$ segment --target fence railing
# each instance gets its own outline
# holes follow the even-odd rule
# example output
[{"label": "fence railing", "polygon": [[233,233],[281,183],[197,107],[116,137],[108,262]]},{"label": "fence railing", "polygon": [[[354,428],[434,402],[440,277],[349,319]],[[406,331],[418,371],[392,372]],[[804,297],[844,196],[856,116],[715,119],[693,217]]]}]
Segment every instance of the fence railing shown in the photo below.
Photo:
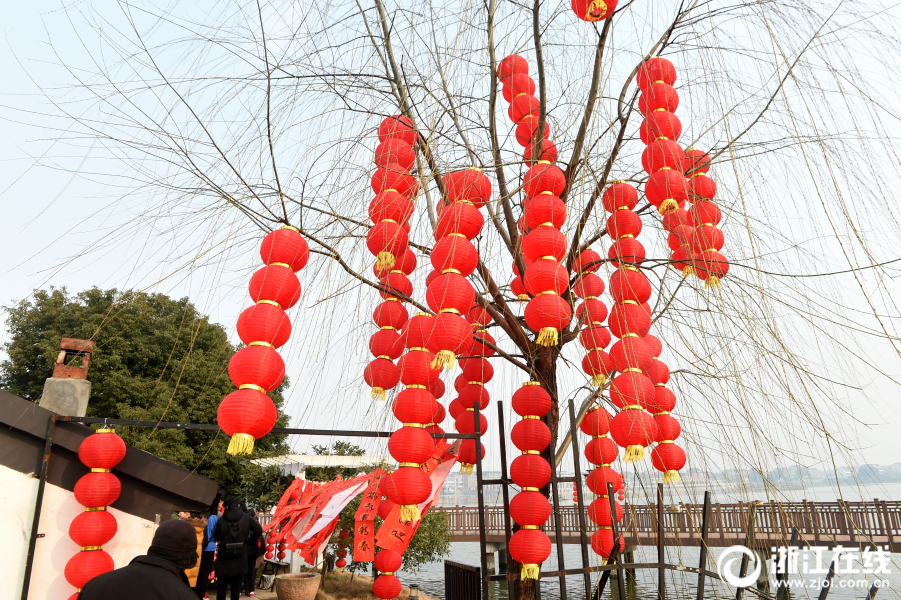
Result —
[{"label": "fence railing", "polygon": [[445,600],[479,600],[481,596],[481,568],[446,560],[444,563],[445,571]]}]

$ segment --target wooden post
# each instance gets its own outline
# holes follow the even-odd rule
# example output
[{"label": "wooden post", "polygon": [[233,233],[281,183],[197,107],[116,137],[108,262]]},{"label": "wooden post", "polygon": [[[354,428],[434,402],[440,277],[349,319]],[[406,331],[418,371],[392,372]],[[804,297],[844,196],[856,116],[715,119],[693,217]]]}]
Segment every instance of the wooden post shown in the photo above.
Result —
[{"label": "wooden post", "polygon": [[717,502],[716,508],[719,531],[719,537],[722,541],[725,537],[725,533],[726,528],[724,522],[721,504]]},{"label": "wooden post", "polygon": [[[776,596],[777,600],[781,598],[788,599],[789,597],[787,583],[790,574],[788,571],[788,562],[787,559],[781,574],[779,571],[779,566],[777,561],[776,571],[777,591]],[[793,528],[791,538],[788,547],[791,548],[797,544],[799,536],[799,532],[797,528]]]},{"label": "wooden post", "polygon": [[[475,417],[475,433],[477,437],[475,438],[477,486],[477,499],[479,511],[479,533],[481,576],[488,577],[487,560],[486,522],[485,513],[483,486],[483,476],[481,451],[479,440],[481,435],[480,428],[480,419]],[[483,600],[489,600],[487,581],[480,581]],[[473,402],[474,414],[478,417],[479,411],[479,401]]]},{"label": "wooden post", "polygon": [[[753,550],[754,546],[754,537],[757,503],[753,502],[749,508],[747,527],[746,547]],[[745,577],[747,573],[748,559],[747,555],[743,555],[740,567],[739,578]],[[744,588],[737,588],[735,599],[740,600],[743,596]]]},{"label": "wooden post", "polygon": [[705,578],[705,574],[708,546],[708,533],[711,495],[709,491],[705,491],[703,508],[701,536],[699,564],[698,567],[699,570],[697,588],[697,600],[703,600]]},{"label": "wooden post", "polygon": [[[560,511],[559,496],[559,492],[557,478],[557,471],[555,461],[555,449],[553,448],[548,462],[551,470],[551,485],[555,536],[558,564],[558,569],[561,573],[565,570],[563,550],[562,527],[562,516]],[[560,590],[560,600],[567,600],[565,580],[565,576],[561,574],[558,578]],[[536,583],[536,587],[540,582],[540,576]]]},{"label": "wooden post", "polygon": [[513,580],[509,571],[509,566],[513,561],[510,552],[510,541],[512,534],[511,520],[509,506],[509,492],[508,488],[509,482],[507,478],[507,465],[503,405],[503,401],[497,401],[499,437],[500,437],[501,465],[501,483],[502,496],[504,504],[504,520],[506,547],[502,552],[507,553],[507,559],[504,564],[508,583],[508,589],[512,591]]},{"label": "wooden post", "polygon": [[894,542],[892,526],[890,515],[888,509],[887,503],[884,499],[881,503],[882,505],[882,512],[884,520],[885,526],[885,530],[889,546],[889,551],[894,551]]},{"label": "wooden post", "polygon": [[624,581],[624,575],[620,553],[619,534],[616,518],[615,493],[612,483],[608,482],[607,484],[608,502],[610,507],[613,538],[614,542],[613,549],[611,553],[611,560],[616,560],[617,566],[617,581],[620,600],[626,600]]},{"label": "wooden post", "polygon": [[820,591],[819,595],[818,600],[825,600],[831,588],[831,584],[834,577],[836,564],[839,558],[839,553],[837,552],[832,562],[831,562],[829,570],[823,586]]},{"label": "wooden post", "polygon": [[811,520],[813,528],[814,535],[815,545],[820,546],[820,531],[819,516],[818,512],[816,508],[816,502],[814,502],[809,504],[811,512]]},{"label": "wooden post", "polygon": [[580,532],[580,548],[583,568],[586,569],[583,575],[585,590],[585,599],[589,598],[591,594],[591,579],[590,574],[587,570],[590,564],[588,549],[589,539],[587,533],[587,525],[585,517],[583,494],[580,464],[577,427],[573,400],[569,399],[569,405],[572,451],[575,476],[576,500],[577,521]]},{"label": "wooden post", "polygon": [[658,570],[658,596],[659,600],[666,600],[665,583],[665,527],[664,504],[664,485],[658,482],[657,491],[657,519],[658,523],[657,540]]}]

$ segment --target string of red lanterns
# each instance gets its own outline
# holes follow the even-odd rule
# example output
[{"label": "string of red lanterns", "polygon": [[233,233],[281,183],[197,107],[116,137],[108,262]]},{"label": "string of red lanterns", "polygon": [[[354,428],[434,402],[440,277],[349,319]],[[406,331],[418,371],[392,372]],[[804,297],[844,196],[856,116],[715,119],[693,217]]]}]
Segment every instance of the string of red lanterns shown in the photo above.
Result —
[{"label": "string of red lanterns", "polygon": [[607,305],[599,299],[605,288],[604,280],[597,274],[602,258],[593,250],[589,248],[582,252],[574,264],[578,277],[573,287],[574,294],[583,301],[577,306],[577,317],[584,327],[580,333],[579,340],[586,353],[582,360],[582,369],[591,379],[591,383],[596,386],[603,385],[613,370],[612,362],[609,355],[605,350],[611,340],[610,332],[604,325],[608,315]]},{"label": "string of red lanterns", "polygon": [[399,332],[408,319],[408,313],[398,292],[409,298],[414,288],[408,277],[417,265],[415,254],[408,246],[409,221],[414,211],[413,199],[418,191],[418,181],[409,173],[416,161],[415,144],[418,134],[411,120],[407,116],[395,115],[384,119],[378,129],[379,144],[375,152],[376,170],[370,183],[375,195],[369,206],[368,211],[372,226],[367,234],[367,247],[376,258],[372,271],[385,288],[378,290],[384,302],[376,308],[373,317],[379,329],[371,337],[369,346],[374,358],[364,370],[364,380],[372,389],[371,394],[374,399],[384,400],[388,391],[397,385],[399,377],[394,361],[400,358],[404,348]]},{"label": "string of red lanterns", "polygon": [[549,427],[541,420],[549,411],[552,403],[550,396],[538,381],[528,381],[514,394],[512,400],[513,410],[522,418],[514,426],[511,432],[511,440],[523,454],[513,460],[510,470],[511,480],[521,488],[510,502],[510,516],[521,528],[510,538],[509,549],[512,558],[522,564],[521,579],[539,579],[540,565],[551,555],[551,544],[549,538],[540,528],[549,518],[551,509],[548,500],[540,491],[550,480],[551,471],[548,462],[539,454],[549,446],[551,439]]},{"label": "string of red lanterns", "polygon": [[705,152],[693,148],[686,151],[687,164],[686,169],[689,190],[688,199],[692,204],[689,214],[694,229],[691,239],[691,247],[696,256],[695,269],[696,274],[705,281],[705,287],[718,288],[721,280],[729,271],[729,261],[721,252],[725,242],[724,235],[718,226],[722,218],[721,212],[714,200],[716,193],[716,184],[709,174],[711,159]]},{"label": "string of red lanterns", "polygon": [[107,509],[121,494],[121,482],[111,471],[125,456],[126,444],[112,429],[98,429],[81,443],[78,450],[79,458],[84,465],[90,468],[91,472],[81,477],[75,485],[74,494],[77,501],[85,507],[85,511],[77,516],[69,526],[69,536],[81,548],[80,552],[69,559],[64,570],[64,575],[68,583],[77,589],[69,600],[77,598],[81,590],[90,579],[114,569],[114,560],[102,547],[114,537],[117,531],[117,520]]},{"label": "string of red lanterns", "polygon": [[[585,415],[580,426],[581,431],[592,438],[583,450],[587,460],[595,466],[587,478],[587,484],[595,497],[588,509],[589,519],[598,526],[598,530],[592,534],[591,543],[593,551],[604,559],[609,558],[614,546],[610,505],[608,498],[607,482],[611,483],[615,492],[621,493],[624,488],[623,477],[610,466],[618,456],[619,450],[616,444],[609,436],[612,418],[608,412],[599,406],[595,406]],[[622,521],[623,512],[619,502],[614,501],[616,508],[616,522]],[[621,550],[625,543],[620,535]]]},{"label": "string of red lanterns", "polygon": [[400,568],[402,564],[402,558],[400,554],[391,550],[383,549],[376,554],[374,563],[375,567],[379,574],[373,583],[373,594],[378,598],[385,600],[389,600],[395,598],[400,594],[402,587],[400,580],[395,574]]},{"label": "string of red lanterns", "polygon": [[296,273],[307,264],[310,254],[307,244],[296,228],[286,225],[265,235],[261,244],[260,255],[265,265],[253,274],[249,287],[250,295],[256,304],[244,310],[238,318],[237,331],[245,346],[231,357],[228,368],[230,379],[238,389],[227,396],[218,407],[217,420],[223,431],[231,437],[227,452],[234,455],[251,454],[255,440],[268,434],[277,419],[277,408],[267,394],[277,388],[283,381],[285,374],[285,364],[276,349],[286,343],[291,333],[291,322],[285,311],[299,301],[301,289]]},{"label": "string of red lanterns", "polygon": [[343,529],[339,533],[338,549],[336,552],[337,559],[335,563],[336,569],[342,570],[347,564],[347,543],[346,541],[349,537],[349,532]]}]

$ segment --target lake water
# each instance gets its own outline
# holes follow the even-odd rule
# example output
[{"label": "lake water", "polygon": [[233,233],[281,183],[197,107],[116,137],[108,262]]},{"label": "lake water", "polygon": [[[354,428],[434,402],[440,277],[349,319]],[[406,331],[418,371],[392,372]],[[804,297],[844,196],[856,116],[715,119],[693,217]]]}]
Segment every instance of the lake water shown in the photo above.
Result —
[{"label": "lake water", "polygon": [[[853,600],[866,598],[869,588],[876,579],[887,582],[878,590],[877,600],[901,599],[901,554],[892,554],[886,572],[866,574],[865,570],[874,571],[875,563],[867,570],[858,551],[851,559],[843,559],[829,593],[829,600]],[[790,490],[780,489],[777,501],[796,501],[805,498],[812,501],[830,502],[841,496],[846,501],[871,500],[875,497],[888,500],[901,500],[901,482],[864,486],[842,486],[841,490],[827,486],[809,487],[805,489]],[[813,552],[803,551],[799,556],[799,565],[808,564],[807,574],[802,575],[797,571],[791,573],[791,600],[817,600],[824,575],[815,573],[816,569],[826,572],[833,553],[827,551],[819,561]],[[444,599],[444,564],[440,562],[427,565],[415,574],[403,571],[397,572],[404,585],[418,584],[423,593],[434,598]],[[679,571],[666,571],[667,599],[695,599],[697,587],[697,575]],[[638,570],[635,581],[627,588],[627,600],[657,600],[657,570]],[[713,489],[713,502],[731,503],[738,500],[769,499],[763,489],[721,489]],[[478,543],[452,543],[448,560],[475,566],[480,564]],[[667,547],[667,563],[698,566],[700,548]],[[711,600],[735,599],[735,588],[719,580],[706,578],[704,598]],[[703,499],[703,489],[675,488],[668,486],[666,502],[700,503]],[[582,575],[566,577],[567,600],[582,600],[585,595]],[[582,567],[580,547],[576,545],[564,545],[564,568]],[[541,581],[542,600],[560,600],[559,580],[549,578]],[[634,562],[657,562],[656,549],[652,547],[639,547],[634,550]],[[505,600],[509,598],[506,582],[495,582],[489,585],[490,600]],[[543,572],[558,569],[556,547],[542,567]],[[716,571],[716,561],[725,548],[712,548],[713,561],[708,557],[708,570]],[[616,586],[611,578],[606,589],[604,598],[617,597]],[[599,566],[599,557],[589,550],[589,561],[592,566]],[[648,502],[646,498],[633,497],[628,500],[636,504]],[[770,588],[775,590],[775,576],[770,572]],[[744,600],[754,600],[757,596],[747,591]],[[599,574],[592,574],[592,585],[596,584]]]}]

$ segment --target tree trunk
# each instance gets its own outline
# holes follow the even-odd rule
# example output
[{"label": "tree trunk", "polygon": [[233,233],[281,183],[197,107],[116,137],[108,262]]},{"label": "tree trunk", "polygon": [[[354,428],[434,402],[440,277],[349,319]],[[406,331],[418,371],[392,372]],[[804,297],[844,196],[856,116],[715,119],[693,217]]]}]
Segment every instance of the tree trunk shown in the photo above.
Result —
[{"label": "tree trunk", "polygon": [[[541,452],[541,456],[550,463],[554,458],[558,435],[559,411],[559,401],[557,391],[556,370],[559,348],[555,346],[551,347],[539,346],[538,356],[534,363],[533,380],[540,382],[542,386],[550,395],[552,400],[551,409],[543,420],[548,426],[551,433],[551,441],[547,449]],[[516,600],[535,600],[537,580],[525,580],[517,579],[514,583],[512,597]],[[552,483],[541,488],[541,493],[550,498]],[[519,572],[520,564],[516,563],[510,567],[512,572]]]}]

